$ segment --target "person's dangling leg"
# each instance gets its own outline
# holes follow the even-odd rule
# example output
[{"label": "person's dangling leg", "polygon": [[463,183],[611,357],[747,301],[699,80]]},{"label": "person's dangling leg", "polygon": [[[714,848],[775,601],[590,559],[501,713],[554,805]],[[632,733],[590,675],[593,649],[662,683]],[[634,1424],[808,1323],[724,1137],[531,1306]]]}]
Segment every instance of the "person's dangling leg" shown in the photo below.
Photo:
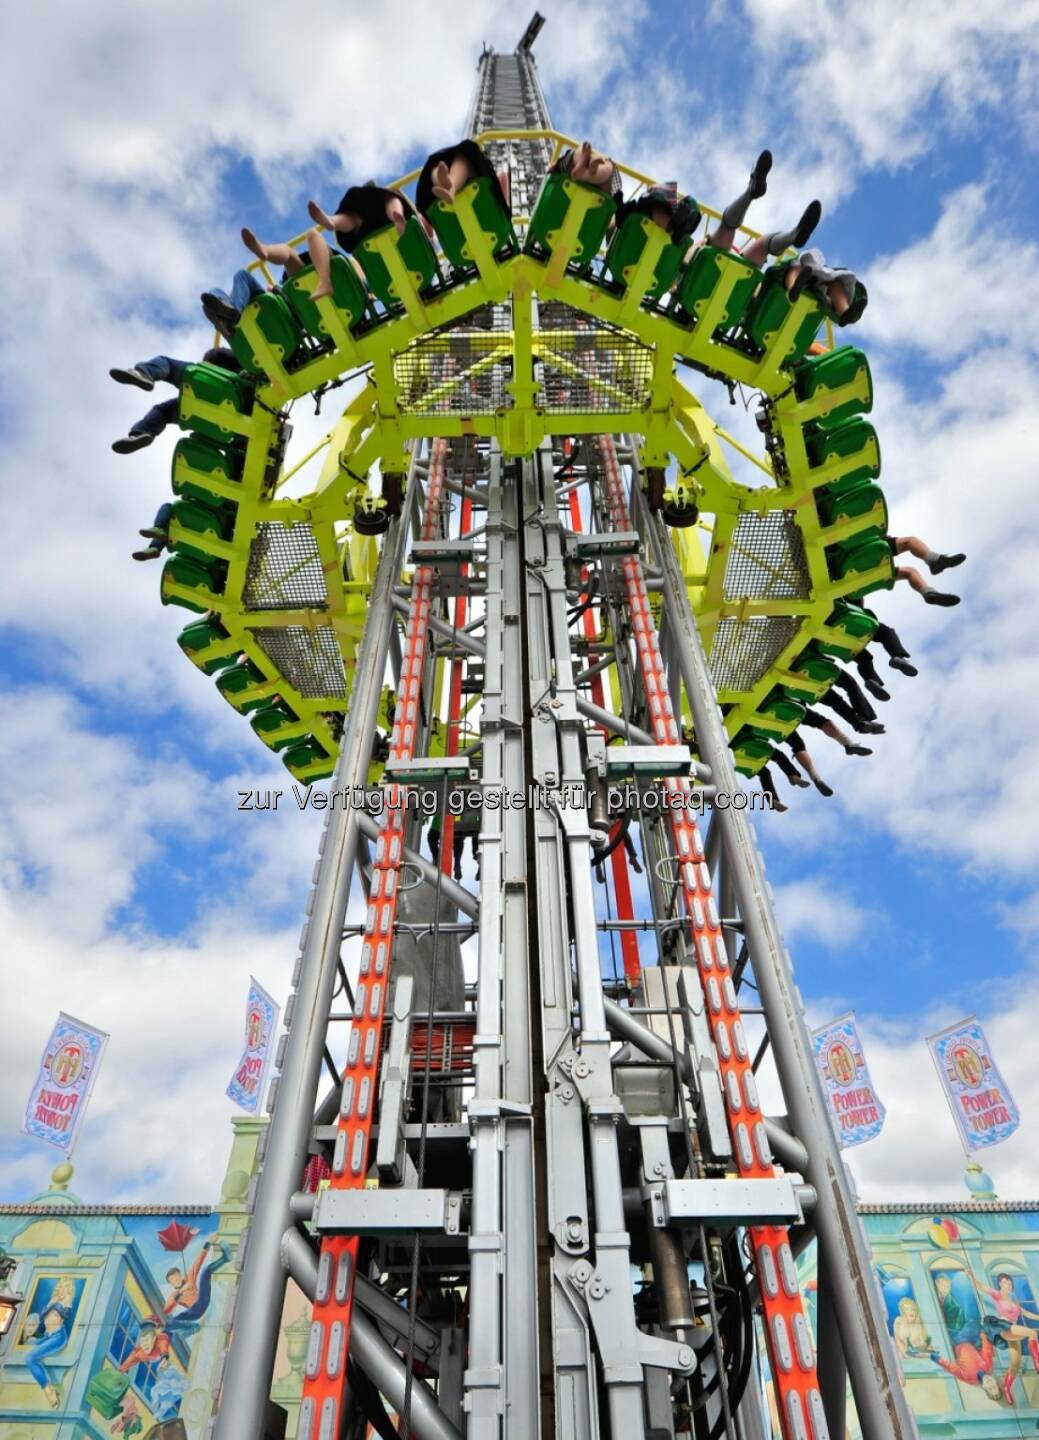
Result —
[{"label": "person's dangling leg", "polygon": [[818,728],[842,747],[848,755],[867,756],[873,754],[872,750],[855,742],[837,726],[831,721],[825,720]]},{"label": "person's dangling leg", "polygon": [[299,272],[303,267],[303,262],[295,248],[285,243],[266,244],[258,240],[254,232],[246,226],[241,231],[242,242],[253,254],[266,263],[283,268],[291,275]]},{"label": "person's dangling leg", "polygon": [[114,442],[112,448],[115,453],[128,454],[148,446],[169,425],[177,422],[179,406],[177,397],[157,404],[131,426],[127,436]]},{"label": "person's dangling leg", "polygon": [[150,541],[149,546],[131,553],[133,558],[138,561],[145,561],[159,558],[165,549],[169,549],[169,526],[173,511],[173,503],[166,502],[160,506],[153,520],[151,527],[140,529],[139,534]]},{"label": "person's dangling leg", "polygon": [[788,808],[780,799],[767,765],[757,771],[757,778],[763,790],[770,800],[770,809],[780,813],[786,812]]},{"label": "person's dangling leg", "polygon": [[933,551],[926,543],[916,536],[889,537],[896,556],[907,552],[925,563],[932,574],[940,573],[945,569],[957,567],[966,560],[965,552],[949,555]]},{"label": "person's dangling leg", "polygon": [[462,861],[464,853],[465,837],[464,833],[459,833],[456,825],[452,843],[453,857],[453,873],[456,880],[462,880]]},{"label": "person's dangling leg", "polygon": [[[801,249],[811,236],[821,217],[821,203],[814,199],[806,208],[796,226],[786,231],[774,232],[751,241],[741,252],[744,258],[756,265],[761,266],[767,258],[780,256],[789,248]],[[797,277],[787,273],[786,280],[787,288],[791,289]],[[800,267],[790,267],[796,269],[800,274]]]},{"label": "person's dangling leg", "polygon": [[751,202],[764,195],[767,189],[767,178],[771,168],[773,159],[771,152],[766,149],[759,154],[744,191],[723,210],[718,227],[708,237],[708,243],[715,248],[727,251],[731,249],[738,229],[743,223]]},{"label": "person's dangling leg", "polygon": [[442,160],[434,167],[432,174],[432,188],[434,196],[446,203],[451,203],[459,191],[473,176],[472,166],[464,156],[458,156],[449,163]]},{"label": "person's dangling leg", "polygon": [[333,294],[331,271],[331,250],[321,231],[315,228],[308,233],[307,246],[310,257],[317,279],[317,283],[311,293],[311,299],[316,300]]},{"label": "person's dangling leg", "polygon": [[131,367],[113,367],[109,372],[111,378],[122,384],[130,384],[147,391],[151,391],[157,381],[166,381],[179,385],[185,362],[174,360],[167,356],[161,355],[147,360],[136,362]]},{"label": "person's dangling leg", "polygon": [[[840,686],[848,697],[853,711],[859,720],[867,724],[878,723],[877,713],[866,697],[864,692],[850,672],[842,670],[833,684]],[[878,731],[873,733],[882,733]]]},{"label": "person's dangling leg", "polygon": [[915,567],[909,566],[896,566],[895,572],[895,581],[906,581],[915,591],[921,595],[925,603],[947,607],[958,605],[961,597],[948,593],[934,590]]},{"label": "person's dangling leg", "polygon": [[877,699],[884,701],[890,700],[890,696],[880,677],[868,648],[864,648],[853,657],[853,662],[869,692]]},{"label": "person's dangling leg", "polygon": [[399,196],[391,195],[386,199],[385,210],[387,220],[394,225],[398,235],[403,234],[408,218],[405,208]]},{"label": "person's dangling leg", "polygon": [[777,747],[773,752],[771,759],[776,763],[790,784],[797,788],[809,788],[809,782],[803,778],[791,760]]},{"label": "person's dangling leg", "polygon": [[815,768],[814,763],[798,732],[796,731],[786,738],[786,742],[791,749],[795,760],[801,767],[821,794],[829,799],[834,793],[831,787],[822,780]]}]

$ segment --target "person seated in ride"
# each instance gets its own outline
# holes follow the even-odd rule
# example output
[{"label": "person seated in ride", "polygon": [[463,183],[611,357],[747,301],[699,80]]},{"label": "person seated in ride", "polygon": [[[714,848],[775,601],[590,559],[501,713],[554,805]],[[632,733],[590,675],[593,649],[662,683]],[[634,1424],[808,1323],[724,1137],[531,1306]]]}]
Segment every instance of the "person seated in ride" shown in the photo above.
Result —
[{"label": "person seated in ride", "polygon": [[[789,748],[795,760],[810,778],[815,787],[824,797],[831,798],[834,793],[833,789],[822,780],[815,768],[814,763],[798,730],[796,729],[780,741]],[[778,746],[773,752],[773,757],[793,785],[803,788],[808,788],[808,782],[801,779]]]},{"label": "person seated in ride", "polygon": [[[818,699],[818,703],[831,709],[859,734],[885,734],[885,726],[878,721],[877,714],[852,676],[843,670],[834,681],[831,689]],[[838,686],[846,692],[847,699],[835,692]]]},{"label": "person seated in ride", "polygon": [[[286,243],[267,244],[258,240],[251,228],[243,227],[241,237],[247,248],[265,263],[283,267],[283,276],[287,278],[297,274],[311,263],[317,276],[317,283],[311,292],[311,299],[316,300],[332,294],[331,265],[331,250],[320,229],[316,227],[308,231],[306,238],[306,248],[298,251]],[[346,257],[367,291],[367,281],[362,267],[352,254],[347,253]],[[324,216],[326,220],[342,219],[338,214],[333,217]],[[315,201],[310,204],[317,209]]]},{"label": "person seated in ride", "polygon": [[[910,677],[916,677],[919,672],[910,662],[910,653],[895,630],[884,623],[878,623],[872,639],[883,648],[888,657],[891,667]],[[883,690],[883,685],[867,646],[855,656],[853,661],[871,694],[880,699],[890,698]],[[876,613],[863,606],[869,616],[877,621]]]},{"label": "person seated in ride", "polygon": [[576,148],[566,147],[548,169],[550,174],[561,174],[609,194],[618,201],[623,190],[620,173],[612,159],[594,151],[589,141],[585,141]]},{"label": "person seated in ride", "polygon": [[[778,813],[786,813],[789,807],[780,798],[767,764],[763,765],[758,771],[756,776],[763,790],[769,798],[769,809]],[[807,782],[802,782],[798,779],[798,783],[804,783],[807,787]]]},{"label": "person seated in ride", "polygon": [[[365,275],[352,253],[371,235],[391,223],[401,236],[416,210],[409,199],[399,191],[378,186],[373,180],[363,184],[349,187],[341,198],[334,212],[328,214],[313,199],[308,204],[308,212],[317,225],[334,234],[338,246],[348,255],[362,280]],[[319,281],[310,297],[316,300],[332,293],[330,264],[331,252],[322,234],[315,230],[308,233],[308,247]]]},{"label": "person seated in ride", "polygon": [[[965,561],[966,557],[964,553],[949,555],[934,552],[920,538],[913,536],[898,537],[889,534],[886,538],[895,556],[909,554],[925,563],[932,574],[937,574],[946,569],[957,567]],[[915,567],[906,565],[895,567],[895,581],[905,581],[924,598],[925,603],[947,607],[954,606],[960,603],[960,596],[934,590]]]},{"label": "person seated in ride", "polygon": [[473,140],[465,140],[455,145],[449,146],[432,153],[427,159],[417,180],[415,205],[420,215],[426,216],[436,200],[450,204],[464,186],[474,179],[485,179],[491,182],[491,190],[506,217],[511,219],[509,176],[507,170],[497,172],[479,145]]},{"label": "person seated in ride", "polygon": [[806,709],[802,723],[820,730],[844,749],[846,754],[858,756],[868,756],[872,754],[872,750],[855,742],[830,720],[820,715],[810,707]]},{"label": "person seated in ride", "polygon": [[[149,360],[138,362],[128,367],[113,367],[109,373],[118,383],[135,386],[151,393],[157,381],[167,382],[179,390],[187,367],[193,362],[160,355]],[[113,443],[112,448],[116,453],[127,454],[146,447],[169,425],[177,422],[179,400],[175,397],[156,404],[139,420],[132,425],[127,435]],[[202,362],[220,367],[234,373],[240,372],[242,367],[232,352],[224,347],[212,347],[203,354]]]},{"label": "person seated in ride", "polygon": [[868,293],[865,286],[852,271],[829,265],[823,253],[816,248],[805,251],[787,265],[783,277],[783,284],[792,302],[802,294],[808,294],[827,306],[836,325],[843,328],[858,321],[868,304]]}]

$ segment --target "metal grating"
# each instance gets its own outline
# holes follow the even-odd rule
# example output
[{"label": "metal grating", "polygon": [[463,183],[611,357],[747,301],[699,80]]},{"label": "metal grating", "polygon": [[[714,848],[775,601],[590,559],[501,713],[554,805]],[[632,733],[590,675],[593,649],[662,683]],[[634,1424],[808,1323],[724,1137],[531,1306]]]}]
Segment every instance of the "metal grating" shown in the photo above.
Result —
[{"label": "metal grating", "polygon": [[793,639],[802,622],[798,617],[753,617],[743,620],[724,616],[718,622],[709,659],[712,678],[717,690],[749,691],[773,664],[778,656]]},{"label": "metal grating", "polygon": [[252,631],[256,642],[289,683],[306,699],[346,698],[345,674],[335,632],[331,626],[321,626],[313,630],[294,625],[283,627],[262,628]]},{"label": "metal grating", "polygon": [[506,387],[512,378],[511,307],[507,305],[486,305],[445,328],[415,341],[393,360],[397,402],[402,414],[455,415],[493,414],[512,403]]},{"label": "metal grating", "polygon": [[773,511],[762,515],[748,514],[741,516],[729,545],[723,588],[724,599],[793,599],[807,597],[811,591],[805,556],[803,538],[792,511]]},{"label": "metal grating", "polygon": [[327,603],[327,589],[315,538],[309,525],[304,523],[288,526],[278,523],[264,522],[257,525],[256,535],[252,543],[242,595],[245,608],[252,611],[273,609],[324,608]]},{"label": "metal grating", "polygon": [[590,317],[559,302],[545,302],[538,307],[539,330],[533,339],[541,362],[538,402],[547,412],[599,413],[642,409],[649,405],[655,355],[652,349],[627,332]]}]

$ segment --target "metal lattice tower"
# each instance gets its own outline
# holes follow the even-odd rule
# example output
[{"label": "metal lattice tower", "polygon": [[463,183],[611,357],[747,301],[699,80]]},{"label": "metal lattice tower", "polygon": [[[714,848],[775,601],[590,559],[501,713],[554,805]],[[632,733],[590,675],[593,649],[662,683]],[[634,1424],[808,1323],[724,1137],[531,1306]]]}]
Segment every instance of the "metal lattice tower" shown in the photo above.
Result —
[{"label": "metal lattice tower", "polygon": [[[268,1398],[287,1275],[313,1302],[299,1440],[336,1440],[389,1424],[380,1395],[398,1415],[397,1432],[441,1440],[539,1436],[761,1440],[769,1433],[754,1377],[759,1314],[785,1440],[842,1435],[846,1376],[866,1440],[914,1435],[864,1241],[826,1107],[760,855],[744,811],[718,808],[702,838],[694,792],[739,790],[706,659],[668,529],[643,498],[635,438],[550,436],[525,458],[509,457],[488,437],[433,438],[413,446],[403,509],[384,535],[331,789],[349,794],[366,784],[388,658],[396,694],[381,820],[348,805],[328,810],[259,1159],[214,1424],[215,1440],[260,1440],[269,1433]],[[482,55],[468,131],[551,129],[531,50],[539,17],[512,55]],[[488,139],[485,149],[510,175],[513,210],[530,214],[552,153],[551,137]],[[421,855],[422,823],[404,802],[406,783],[478,788],[484,804],[443,820],[438,864]],[[248,576],[259,608],[286,603],[270,577],[281,548],[292,544],[296,586],[321,564],[308,534],[267,527]],[[784,1094],[786,1117],[763,1116],[741,1013],[750,976]],[[637,387],[638,347],[612,348],[607,328],[552,301],[539,307],[541,326],[564,328]],[[794,1255],[814,1235],[820,1248],[818,1366],[798,1294]],[[794,595],[804,563],[782,514],[741,522],[762,532]],[[449,337],[395,372],[400,391],[449,373],[459,357]],[[643,778],[675,806],[607,815],[608,787]],[[455,829],[478,835],[479,893],[450,878]],[[343,686],[337,651],[312,630],[306,658],[318,690]],[[762,666],[721,622],[714,663]],[[637,822],[646,880],[636,902],[623,837]],[[580,410],[579,380],[538,361],[536,386],[571,385],[570,410]],[[330,1180],[314,1194],[302,1187],[312,1157],[327,1161]],[[604,915],[596,878],[608,864],[619,910]],[[682,708],[691,716],[697,761],[683,766]],[[362,925],[347,925],[354,884],[365,900]],[[624,969],[604,974],[603,945],[617,946]],[[469,984],[462,971],[463,943],[476,950]],[[489,406],[508,376],[483,379]],[[291,632],[271,630],[268,645],[295,646]],[[510,301],[485,307],[491,332]],[[436,725],[446,675],[447,731]],[[525,797],[525,804],[487,804],[493,794]]]}]

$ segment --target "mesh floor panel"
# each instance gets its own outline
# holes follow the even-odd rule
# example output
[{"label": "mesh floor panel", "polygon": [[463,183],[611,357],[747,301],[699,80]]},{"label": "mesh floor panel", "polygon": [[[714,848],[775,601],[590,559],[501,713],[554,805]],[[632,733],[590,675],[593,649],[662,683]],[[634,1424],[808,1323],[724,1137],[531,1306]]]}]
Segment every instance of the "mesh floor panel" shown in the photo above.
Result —
[{"label": "mesh floor panel", "polygon": [[753,617],[743,620],[723,616],[718,623],[709,659],[712,677],[717,690],[745,691],[751,689],[795,636],[802,621],[796,617]]},{"label": "mesh floor panel", "polygon": [[327,590],[315,538],[308,524],[302,523],[290,527],[279,523],[265,522],[259,524],[251,546],[246,576],[242,594],[245,608],[249,610],[308,608],[323,608],[327,602]]},{"label": "mesh floor panel", "polygon": [[810,589],[802,536],[791,511],[773,511],[763,515],[747,514],[741,516],[729,546],[723,588],[724,599],[790,599],[807,597]]},{"label": "mesh floor panel", "polygon": [[539,333],[534,337],[541,362],[541,382],[537,403],[550,412],[602,413],[611,411],[639,409],[649,404],[654,358],[654,351],[623,330],[594,319],[557,301],[538,305]]},{"label": "mesh floor panel", "polygon": [[281,673],[305,699],[345,698],[346,691],[344,670],[335,632],[329,625],[312,630],[300,625],[257,629],[253,631],[256,642]]},{"label": "mesh floor panel", "polygon": [[403,413],[429,415],[444,414],[459,415],[492,414],[512,403],[505,386],[512,379],[513,365],[511,347],[511,306],[487,305],[447,327],[417,340],[395,358],[393,364],[398,406]]}]

